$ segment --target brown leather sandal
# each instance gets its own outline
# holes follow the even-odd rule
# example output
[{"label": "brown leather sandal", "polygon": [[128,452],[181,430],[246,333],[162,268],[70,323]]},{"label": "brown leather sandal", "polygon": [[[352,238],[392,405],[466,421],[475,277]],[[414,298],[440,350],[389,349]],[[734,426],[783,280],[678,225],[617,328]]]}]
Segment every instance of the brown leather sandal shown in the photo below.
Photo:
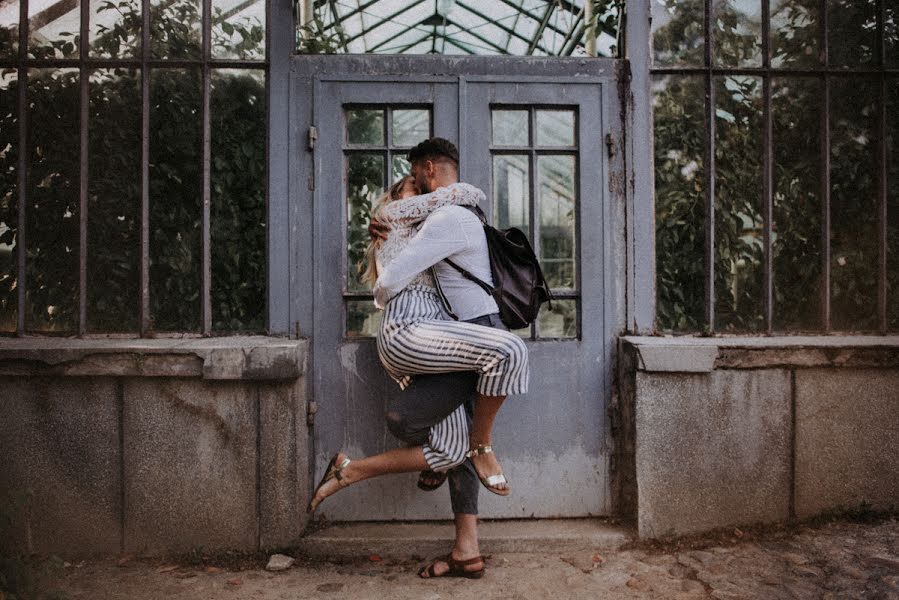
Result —
[{"label": "brown leather sandal", "polygon": [[[444,556],[436,558],[428,565],[419,570],[418,575],[422,578],[459,577],[471,579],[479,579],[485,575],[485,559],[483,555],[464,560],[455,560],[450,553]],[[436,574],[435,565],[439,562],[445,562],[448,566],[448,570],[440,575]],[[478,563],[481,562],[481,568],[472,570],[465,569],[466,566],[470,566]]]},{"label": "brown leather sandal", "polygon": [[438,472],[428,469],[420,472],[417,484],[418,488],[424,491],[434,491],[443,485],[447,478],[447,471]]},{"label": "brown leather sandal", "polygon": [[347,457],[338,464],[337,462],[340,452],[334,454],[326,469],[325,473],[314,490],[312,498],[307,507],[307,513],[311,513],[315,511],[322,500],[317,501],[315,496],[322,487],[330,480],[336,479],[340,488],[346,487],[350,484],[345,482],[342,473],[343,469],[350,464],[351,460]]}]

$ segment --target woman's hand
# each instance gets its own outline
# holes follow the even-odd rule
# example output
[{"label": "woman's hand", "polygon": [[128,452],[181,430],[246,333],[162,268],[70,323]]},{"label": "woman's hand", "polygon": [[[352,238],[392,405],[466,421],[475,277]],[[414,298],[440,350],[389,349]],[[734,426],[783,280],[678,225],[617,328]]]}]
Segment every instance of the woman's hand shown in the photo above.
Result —
[{"label": "woman's hand", "polygon": [[386,240],[391,229],[391,226],[387,223],[376,219],[372,219],[368,227],[369,234],[373,242],[381,240]]}]

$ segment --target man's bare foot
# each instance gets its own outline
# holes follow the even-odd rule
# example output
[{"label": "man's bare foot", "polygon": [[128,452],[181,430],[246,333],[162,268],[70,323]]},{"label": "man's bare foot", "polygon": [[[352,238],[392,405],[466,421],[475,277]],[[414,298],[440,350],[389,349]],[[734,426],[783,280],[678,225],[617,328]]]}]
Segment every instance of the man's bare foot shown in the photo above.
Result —
[{"label": "man's bare foot", "polygon": [[343,453],[337,453],[332,459],[328,466],[326,472],[315,491],[308,508],[309,513],[314,511],[322,501],[331,495],[354,482],[352,464],[347,455]]},{"label": "man's bare foot", "polygon": [[[470,459],[479,477],[483,482],[491,477],[502,476],[503,472],[495,454],[491,451],[487,452],[478,452],[473,454]],[[509,487],[504,478],[498,482],[489,484],[484,483],[488,488],[502,495],[506,495],[509,491]],[[489,443],[485,444],[477,444],[472,441],[471,446],[473,451],[479,448],[490,448]]]}]

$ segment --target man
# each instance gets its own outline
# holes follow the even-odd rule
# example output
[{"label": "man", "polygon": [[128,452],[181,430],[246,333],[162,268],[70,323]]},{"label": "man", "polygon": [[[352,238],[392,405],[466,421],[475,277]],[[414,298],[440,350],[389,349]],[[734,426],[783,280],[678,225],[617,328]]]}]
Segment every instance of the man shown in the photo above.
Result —
[{"label": "man", "polygon": [[[374,291],[376,303],[383,306],[418,274],[433,267],[438,285],[451,309],[460,321],[505,329],[500,320],[496,303],[485,291],[443,260],[447,258],[485,282],[492,283],[486,240],[480,219],[468,209],[458,206],[444,206],[431,214],[408,245],[381,273]],[[410,444],[420,444],[427,440],[429,430],[464,403],[471,423],[470,448],[490,448],[493,422],[505,396],[475,395],[475,374],[471,372],[434,375],[416,375],[411,385],[418,390],[413,403],[405,392],[390,400],[387,409],[388,427],[395,436]],[[436,560],[419,574],[425,577],[452,575],[466,576],[483,572],[483,561],[480,557],[477,532],[477,502],[479,479],[494,493],[505,496],[510,491],[492,450],[470,454],[470,459],[449,471],[448,476],[456,530],[455,544],[449,557]],[[413,176],[421,194],[459,182],[458,151],[452,143],[442,138],[431,138],[414,147],[409,154]],[[425,489],[439,487],[443,474],[426,471],[421,474],[419,486]],[[375,221],[369,229],[373,236],[384,237],[384,227]]]}]

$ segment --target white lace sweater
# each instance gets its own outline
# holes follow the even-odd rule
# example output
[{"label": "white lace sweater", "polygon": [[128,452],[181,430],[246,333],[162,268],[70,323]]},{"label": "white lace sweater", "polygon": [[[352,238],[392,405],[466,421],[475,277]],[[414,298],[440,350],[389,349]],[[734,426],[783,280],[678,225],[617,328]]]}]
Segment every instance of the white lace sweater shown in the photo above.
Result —
[{"label": "white lace sweater", "polygon": [[456,183],[438,189],[430,193],[390,202],[381,209],[378,218],[391,226],[387,239],[382,242],[376,251],[376,260],[379,276],[373,291],[376,307],[383,308],[389,299],[410,285],[420,285],[434,288],[434,282],[428,270],[411,275],[403,275],[400,280],[394,281],[388,267],[410,242],[425,219],[438,209],[447,206],[475,206],[485,198],[484,192],[473,186],[465,183]]}]

